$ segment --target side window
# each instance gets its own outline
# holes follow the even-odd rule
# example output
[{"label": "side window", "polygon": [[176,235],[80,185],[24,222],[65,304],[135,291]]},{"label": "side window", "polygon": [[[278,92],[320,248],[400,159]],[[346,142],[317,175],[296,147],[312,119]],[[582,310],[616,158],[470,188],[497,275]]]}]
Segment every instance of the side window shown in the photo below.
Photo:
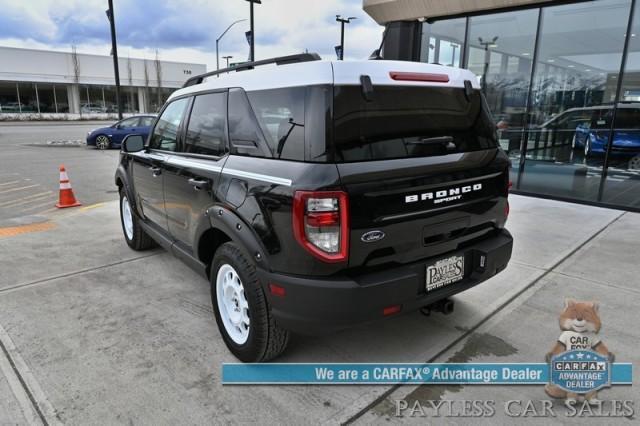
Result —
[{"label": "side window", "polygon": [[136,117],[133,118],[125,119],[118,124],[118,128],[123,129],[127,129],[137,127],[139,119]]},{"label": "side window", "polygon": [[215,93],[196,96],[193,105],[189,121],[185,142],[185,152],[192,153],[219,156],[225,155],[226,147],[226,121],[227,95],[224,91],[223,93]]},{"label": "side window", "polygon": [[166,107],[159,119],[153,131],[150,141],[150,148],[171,151],[175,151],[177,144],[178,130],[187,105],[190,98],[182,98],[171,103]]},{"label": "side window", "polygon": [[305,114],[305,87],[300,87],[267,90],[248,92],[247,94],[254,112],[266,138],[270,149],[274,157],[301,161],[304,160],[305,136],[304,122]]},{"label": "side window", "polygon": [[141,117],[140,120],[140,124],[138,124],[142,127],[149,127],[153,125],[154,118],[152,117]]},{"label": "side window", "polygon": [[229,90],[228,115],[229,134],[232,152],[233,154],[258,157],[271,157],[272,155],[266,143],[262,132],[256,120],[252,109],[244,91],[238,88]]}]

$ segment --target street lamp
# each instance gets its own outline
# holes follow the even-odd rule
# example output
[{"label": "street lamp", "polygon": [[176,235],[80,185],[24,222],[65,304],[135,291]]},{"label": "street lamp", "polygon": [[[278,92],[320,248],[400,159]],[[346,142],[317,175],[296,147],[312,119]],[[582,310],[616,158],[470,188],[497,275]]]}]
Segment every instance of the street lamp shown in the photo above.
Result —
[{"label": "street lamp", "polygon": [[216,69],[219,70],[219,42],[222,38],[229,30],[232,27],[236,24],[240,22],[246,21],[246,19],[241,19],[235,21],[228,26],[225,30],[216,40]]},{"label": "street lamp", "polygon": [[255,60],[255,44],[254,15],[254,4],[261,4],[261,0],[247,0],[250,4],[250,32],[251,36],[250,45],[250,54],[249,61],[252,62]]},{"label": "street lamp", "polygon": [[123,118],[122,112],[122,108],[120,100],[120,83],[118,61],[117,46],[115,24],[115,19],[114,15],[113,2],[112,0],[108,0],[109,9],[105,11],[105,12],[110,23],[110,27],[112,46],[112,51],[111,51],[113,58],[115,79],[116,97],[116,101],[118,112],[119,121]]},{"label": "street lamp", "polygon": [[228,56],[223,56],[223,59],[227,60],[226,61],[226,68],[229,68],[229,59],[233,58],[234,57],[230,55]]},{"label": "street lamp", "polygon": [[351,23],[349,22],[358,18],[354,17],[342,18],[341,15],[336,15],[336,21],[341,23],[341,30],[340,47],[338,57],[339,60],[343,60],[344,56],[344,32],[345,24]]},{"label": "street lamp", "polygon": [[480,45],[484,47],[485,53],[485,61],[482,82],[482,88],[486,95],[486,91],[487,85],[486,80],[488,72],[490,57],[489,48],[496,48],[497,46],[496,41],[498,40],[498,36],[494,36],[492,40],[488,41],[484,41],[482,37],[478,38]]}]

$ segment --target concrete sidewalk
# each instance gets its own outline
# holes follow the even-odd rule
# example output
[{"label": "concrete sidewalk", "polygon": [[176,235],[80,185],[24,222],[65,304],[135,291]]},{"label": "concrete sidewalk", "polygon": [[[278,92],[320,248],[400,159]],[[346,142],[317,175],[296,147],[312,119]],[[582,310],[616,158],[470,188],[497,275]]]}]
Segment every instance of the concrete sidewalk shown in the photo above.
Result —
[{"label": "concrete sidewalk", "polygon": [[[121,235],[117,203],[111,202],[95,208],[61,212],[52,217],[55,228],[0,239],[0,343],[15,349],[0,354],[9,368],[0,369],[0,407],[0,423],[59,422],[72,424],[95,423],[228,423],[303,424],[323,422],[339,423],[351,420],[387,422],[389,401],[416,389],[381,386],[220,386],[222,362],[236,362],[224,345],[217,330],[210,305],[209,284],[163,250],[140,253],[129,250]],[[601,300],[605,339],[621,361],[637,362],[628,339],[625,344],[616,341],[637,331],[622,331],[626,320],[639,318],[637,310],[630,309],[640,269],[631,246],[637,248],[640,215],[539,199],[511,196],[512,213],[508,225],[516,240],[511,265],[494,279],[456,297],[456,311],[450,316],[411,314],[321,338],[295,337],[281,362],[418,362],[449,359],[451,351],[477,341],[482,332],[501,337],[514,350],[503,350],[499,361],[540,361],[557,336],[557,316],[564,296]],[[498,399],[503,387],[469,389]],[[484,352],[469,353],[469,360],[481,360]],[[531,338],[524,344],[510,334]],[[540,388],[530,392],[543,399]]]}]

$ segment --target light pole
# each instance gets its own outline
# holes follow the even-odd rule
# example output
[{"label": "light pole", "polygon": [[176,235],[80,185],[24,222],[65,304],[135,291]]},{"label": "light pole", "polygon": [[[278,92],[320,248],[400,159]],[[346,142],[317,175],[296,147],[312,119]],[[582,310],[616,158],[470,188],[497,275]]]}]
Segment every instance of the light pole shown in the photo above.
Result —
[{"label": "light pole", "polygon": [[247,0],[250,4],[250,31],[251,35],[250,46],[250,54],[249,61],[251,62],[255,61],[255,41],[254,18],[254,3],[261,4],[261,0]]},{"label": "light pole", "polygon": [[109,9],[105,11],[108,18],[110,22],[110,27],[112,46],[112,52],[114,67],[116,95],[116,101],[118,112],[119,120],[122,120],[123,116],[122,112],[122,108],[120,100],[120,85],[119,70],[118,61],[117,46],[115,24],[115,19],[114,15],[113,2],[112,0],[108,0]]},{"label": "light pole", "polygon": [[228,56],[223,56],[223,59],[227,60],[226,61],[226,68],[229,68],[229,59],[233,58],[234,57],[230,55]]},{"label": "light pole", "polygon": [[488,71],[489,66],[490,56],[489,48],[493,48],[497,47],[496,42],[499,36],[495,36],[492,40],[488,41],[483,41],[482,37],[478,38],[480,45],[484,47],[485,53],[485,61],[482,82],[482,88],[486,96],[487,83],[486,82]]},{"label": "light pole", "polygon": [[240,22],[246,21],[246,19],[241,19],[235,21],[228,26],[225,30],[216,40],[216,69],[219,70],[219,42],[222,38],[230,29],[232,27],[236,24]]},{"label": "light pole", "polygon": [[343,60],[344,56],[344,34],[345,24],[349,23],[353,20],[358,19],[355,17],[342,18],[341,15],[336,15],[336,21],[341,23],[341,27],[340,48],[339,60]]}]

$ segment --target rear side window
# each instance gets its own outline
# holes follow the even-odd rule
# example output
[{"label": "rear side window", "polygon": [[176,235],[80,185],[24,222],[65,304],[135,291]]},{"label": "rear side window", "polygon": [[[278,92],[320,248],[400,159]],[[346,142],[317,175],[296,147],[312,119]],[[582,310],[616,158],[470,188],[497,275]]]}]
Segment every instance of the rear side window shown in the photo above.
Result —
[{"label": "rear side window", "polygon": [[152,117],[141,117],[140,120],[140,126],[143,127],[149,127],[153,125],[154,118]]},{"label": "rear side window", "polygon": [[497,147],[496,129],[485,102],[479,91],[474,90],[467,100],[463,88],[420,87],[410,86],[375,86],[369,103],[363,98],[361,86],[336,86],[334,90],[334,145],[336,162],[352,162],[414,157],[424,157],[474,151]]},{"label": "rear side window", "polygon": [[256,117],[265,137],[270,150],[275,158],[303,161],[305,156],[304,150],[305,124],[305,87],[294,87],[248,92],[247,94]]},{"label": "rear side window", "polygon": [[178,131],[188,103],[190,98],[183,98],[172,102],[164,109],[152,133],[150,141],[150,148],[169,151],[175,151],[177,146]]},{"label": "rear side window", "polygon": [[258,157],[271,157],[271,153],[267,145],[261,129],[257,122],[250,104],[245,92],[241,89],[234,88],[229,90],[228,113],[228,122],[231,151],[233,154]]},{"label": "rear side window", "polygon": [[187,128],[184,151],[190,153],[218,156],[222,156],[226,151],[226,120],[227,98],[226,92],[221,92],[196,96],[193,105]]},{"label": "rear side window", "polygon": [[139,119],[137,117],[133,117],[133,118],[126,119],[122,121],[118,124],[118,128],[121,129],[127,129],[134,128],[138,126]]}]

